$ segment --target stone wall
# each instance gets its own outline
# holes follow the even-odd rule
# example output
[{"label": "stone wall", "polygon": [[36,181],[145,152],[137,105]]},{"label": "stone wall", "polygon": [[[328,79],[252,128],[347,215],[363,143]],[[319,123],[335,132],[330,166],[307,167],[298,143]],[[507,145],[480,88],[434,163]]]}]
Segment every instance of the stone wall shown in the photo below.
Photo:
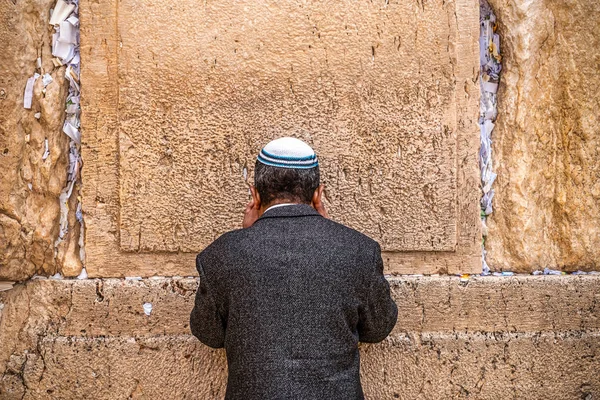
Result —
[{"label": "stone wall", "polygon": [[[321,155],[329,209],[335,218],[366,232],[383,243],[387,273],[452,273],[480,271],[477,150],[477,1],[291,3],[242,1],[238,7],[221,3],[86,0],[82,1],[84,212],[90,227],[87,237],[89,272],[94,277],[195,275],[192,256],[216,235],[239,224],[256,151],[269,139],[289,131],[309,141]],[[598,130],[599,6],[594,1],[490,1],[498,14],[504,57],[499,119],[495,130],[496,197],[486,245],[491,268],[527,272],[547,266],[569,270],[600,267]],[[392,291],[400,311],[398,326],[383,344],[361,346],[365,390],[370,399],[475,397],[483,399],[530,398],[532,393],[543,399],[600,397],[600,284],[598,276],[520,277],[471,279],[466,286],[451,277],[391,279]],[[161,278],[138,281],[116,279],[30,280],[0,295],[0,399],[97,398],[221,398],[227,373],[223,352],[208,349],[189,335],[187,323],[197,283],[196,279]],[[51,67],[48,13],[54,2],[46,0],[0,1],[0,197],[0,280],[26,280],[35,274],[75,276],[80,272],[76,244],[70,237],[55,249],[60,212],[58,198],[66,180],[68,139],[61,131],[66,91],[62,68]],[[23,90],[39,56],[54,80],[43,93],[40,80],[36,83],[32,110],[23,110]],[[45,138],[49,144],[50,157],[42,161]],[[144,315],[142,304],[153,303],[151,316]]]},{"label": "stone wall", "polygon": [[600,5],[598,1],[565,0],[519,1],[489,0],[496,12],[502,39],[503,71],[499,97],[499,115],[493,135],[494,162],[498,176],[495,185],[494,212],[489,220],[489,231],[486,243],[489,264],[492,268],[525,272],[546,267],[570,271],[600,269],[600,112]]},{"label": "stone wall", "polygon": [[87,273],[94,277],[119,276],[194,275],[194,255],[223,232],[239,227],[255,159],[261,146],[279,135],[295,135],[315,146],[321,164],[327,208],[334,219],[361,230],[381,242],[388,272],[480,272],[481,233],[478,214],[477,109],[478,6],[475,0],[376,3],[345,1],[321,3],[254,1],[212,3],[180,2],[176,7],[164,2],[102,0],[81,2],[83,160],[83,194],[86,223]]},{"label": "stone wall", "polygon": [[[50,275],[60,271],[69,276],[76,276],[81,270],[78,256],[70,257],[76,254],[77,235],[68,235],[65,241],[55,249],[55,243],[59,230],[60,208],[58,198],[66,182],[69,144],[68,139],[62,131],[67,86],[64,76],[64,67],[55,68],[51,60],[51,36],[54,30],[49,24],[49,10],[54,4],[54,0],[25,0],[21,1],[3,1],[0,5],[0,98],[0,280],[24,280],[36,273]],[[26,82],[35,72],[50,74],[53,80],[44,90],[42,79],[36,80],[31,110],[23,108],[23,99]],[[49,157],[43,160],[46,138],[48,143]],[[41,69],[36,68],[36,58],[41,58]]]},{"label": "stone wall", "polygon": [[[399,309],[398,323],[390,337],[378,345],[361,345],[362,379],[368,399],[438,399],[461,398],[494,399],[534,398],[547,399],[593,399],[600,395],[600,276],[529,277],[473,278],[465,287],[454,277],[391,279],[392,292]],[[223,397],[226,380],[226,362],[223,350],[210,350],[189,334],[188,322],[197,283],[196,279],[150,279],[139,281],[93,279],[81,281],[34,280],[0,295],[0,399],[62,399],[89,398],[102,399],[147,398],[176,399],[219,399]],[[144,314],[143,303],[153,304],[150,316]]]},{"label": "stone wall", "polygon": [[[479,231],[475,207],[477,197],[475,116],[477,91],[471,64],[476,62],[476,2],[382,3],[331,13],[316,5],[288,9],[281,5],[270,10],[253,3],[231,28],[220,28],[229,12],[225,4],[169,10],[161,3],[119,3],[82,1],[84,77],[84,211],[91,228],[87,236],[91,276],[194,275],[193,254],[221,232],[238,226],[256,151],[269,139],[288,131],[309,141],[321,153],[329,207],[334,218],[368,233],[382,243],[388,273],[478,272]],[[498,16],[504,57],[499,116],[494,134],[494,158],[498,180],[486,246],[491,269],[528,272],[545,267],[568,270],[598,269],[600,168],[597,143],[599,94],[594,88],[598,80],[600,11],[597,3],[578,1],[508,2],[492,0]],[[2,51],[0,86],[0,169],[5,172],[0,182],[0,280],[25,280],[33,274],[75,276],[80,272],[76,229],[55,249],[60,211],[58,197],[66,179],[68,140],[61,131],[66,91],[62,68],[52,66],[50,48],[51,27],[47,22],[52,1],[26,0],[0,4]],[[54,80],[44,91],[40,79],[36,83],[32,110],[22,108],[25,80],[35,72],[49,72]],[[149,24],[147,18],[167,13],[185,24],[171,30],[169,18]],[[154,31],[164,32],[159,63]],[[266,30],[263,12],[274,22]],[[46,138],[50,156],[43,161]],[[40,56],[43,70],[35,69]],[[273,110],[269,117],[261,109]]]}]

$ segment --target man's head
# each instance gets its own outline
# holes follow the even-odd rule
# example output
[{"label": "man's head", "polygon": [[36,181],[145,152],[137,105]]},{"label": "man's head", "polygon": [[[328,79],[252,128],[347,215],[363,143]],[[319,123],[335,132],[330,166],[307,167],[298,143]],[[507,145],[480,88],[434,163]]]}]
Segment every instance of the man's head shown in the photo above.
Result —
[{"label": "man's head", "polygon": [[252,200],[246,208],[244,227],[250,226],[269,206],[280,203],[299,203],[310,204],[322,214],[327,216],[321,200],[324,188],[320,183],[319,167],[317,157],[313,149],[307,144],[299,139],[288,137],[284,137],[269,142],[260,152],[256,161],[254,177],[255,185],[251,188]]},{"label": "man's head", "polygon": [[269,165],[257,161],[255,168],[255,187],[263,204],[268,205],[274,202],[302,203],[309,204],[312,202],[313,195],[320,183],[320,177],[318,165],[312,168],[302,169],[282,168]]},{"label": "man's head", "polygon": [[255,188],[259,195],[261,203],[266,206],[276,202],[311,203],[315,191],[319,187],[320,179],[318,161],[314,150],[306,143],[298,139],[290,137],[284,137],[269,142],[259,153],[255,167]]}]

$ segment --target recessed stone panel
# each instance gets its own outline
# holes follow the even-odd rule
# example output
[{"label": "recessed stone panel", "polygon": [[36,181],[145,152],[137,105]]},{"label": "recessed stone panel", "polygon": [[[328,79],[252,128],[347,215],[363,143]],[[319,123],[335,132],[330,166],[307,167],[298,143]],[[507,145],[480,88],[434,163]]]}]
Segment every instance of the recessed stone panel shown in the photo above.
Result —
[{"label": "recessed stone panel", "polygon": [[334,219],[366,233],[381,243],[388,267],[396,271],[477,269],[479,229],[477,218],[477,87],[473,80],[477,75],[478,2],[364,2],[334,1],[319,3],[297,2],[184,2],[177,3],[129,0],[117,3],[105,0],[101,11],[96,4],[82,4],[82,58],[87,61],[82,78],[88,77],[84,94],[86,138],[85,198],[88,226],[88,262],[92,275],[175,274],[193,271],[193,255],[225,231],[240,227],[257,151],[271,139],[285,135],[296,136],[310,143],[319,154],[328,210]]}]

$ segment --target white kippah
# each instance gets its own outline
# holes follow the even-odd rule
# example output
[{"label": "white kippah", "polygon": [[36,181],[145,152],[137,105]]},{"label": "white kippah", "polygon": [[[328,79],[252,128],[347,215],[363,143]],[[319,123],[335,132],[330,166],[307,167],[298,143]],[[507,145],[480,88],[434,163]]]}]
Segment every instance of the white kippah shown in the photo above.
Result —
[{"label": "white kippah", "polygon": [[258,161],[266,165],[285,168],[309,169],[318,166],[317,158],[313,149],[306,143],[298,139],[290,137],[282,137],[268,143],[260,152],[258,156]]}]

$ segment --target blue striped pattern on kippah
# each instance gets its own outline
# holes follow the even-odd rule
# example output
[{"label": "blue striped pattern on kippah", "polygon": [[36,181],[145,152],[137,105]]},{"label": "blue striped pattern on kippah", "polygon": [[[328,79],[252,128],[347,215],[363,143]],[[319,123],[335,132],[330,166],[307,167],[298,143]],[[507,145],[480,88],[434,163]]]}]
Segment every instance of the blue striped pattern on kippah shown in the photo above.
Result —
[{"label": "blue striped pattern on kippah", "polygon": [[266,165],[285,168],[308,169],[316,167],[318,164],[316,154],[301,157],[291,156],[276,155],[269,153],[262,149],[258,156],[258,161]]}]

